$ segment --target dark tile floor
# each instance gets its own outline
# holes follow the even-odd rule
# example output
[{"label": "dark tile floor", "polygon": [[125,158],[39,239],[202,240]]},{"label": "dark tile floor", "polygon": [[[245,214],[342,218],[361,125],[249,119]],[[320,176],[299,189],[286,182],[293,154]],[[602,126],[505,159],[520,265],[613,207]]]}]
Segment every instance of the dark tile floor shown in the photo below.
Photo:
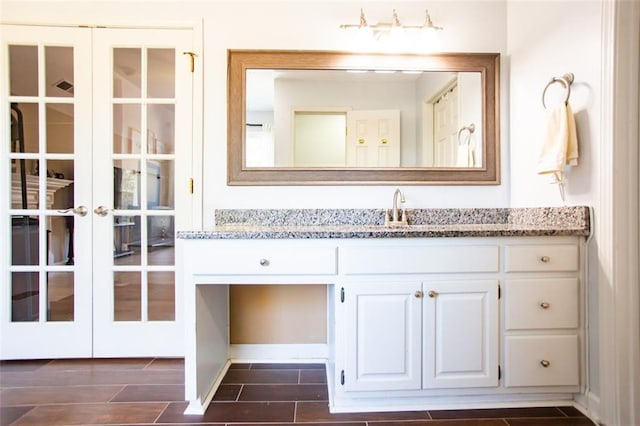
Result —
[{"label": "dark tile floor", "polygon": [[97,359],[83,360],[6,361],[0,363],[0,422],[1,426],[50,425],[221,425],[242,423],[247,426],[267,423],[271,426],[285,425],[295,423],[311,423],[315,426],[342,425],[363,426],[594,426],[576,409],[569,407],[558,407],[470,410],[454,410],[370,413],[330,414],[328,410],[326,380],[324,366],[319,364],[234,364],[225,377],[223,383],[205,414],[200,416],[182,414],[185,408],[183,379],[184,364],[181,359]]}]

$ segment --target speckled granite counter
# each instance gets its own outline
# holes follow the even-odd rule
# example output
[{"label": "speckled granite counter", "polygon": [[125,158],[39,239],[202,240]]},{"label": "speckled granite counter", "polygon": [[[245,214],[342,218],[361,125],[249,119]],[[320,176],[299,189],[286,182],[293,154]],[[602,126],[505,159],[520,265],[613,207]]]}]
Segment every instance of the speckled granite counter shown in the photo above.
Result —
[{"label": "speckled granite counter", "polygon": [[179,231],[176,236],[181,239],[294,239],[381,238],[471,237],[526,236],[588,236],[590,231],[589,208],[585,206],[567,207],[521,208],[443,209],[407,209],[408,226],[384,226],[385,209],[276,209],[216,210],[215,215],[216,229],[209,231]]}]

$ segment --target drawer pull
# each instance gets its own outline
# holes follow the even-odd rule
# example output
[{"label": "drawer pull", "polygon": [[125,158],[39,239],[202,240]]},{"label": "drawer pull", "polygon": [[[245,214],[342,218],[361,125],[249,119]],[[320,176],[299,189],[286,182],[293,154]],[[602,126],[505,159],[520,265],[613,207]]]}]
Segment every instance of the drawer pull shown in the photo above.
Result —
[{"label": "drawer pull", "polygon": [[549,309],[550,307],[550,303],[546,302],[541,302],[540,305],[541,308],[544,309]]},{"label": "drawer pull", "polygon": [[417,298],[421,298],[424,297],[424,293],[421,291],[416,291],[415,293],[415,297]]},{"label": "drawer pull", "polygon": [[550,366],[550,361],[546,360],[541,360],[540,363],[544,368],[546,368]]},{"label": "drawer pull", "polygon": [[269,264],[269,260],[267,259],[262,258],[261,260],[260,258],[259,264],[262,266],[268,266]]},{"label": "drawer pull", "polygon": [[541,262],[546,263],[550,262],[550,257],[548,256],[542,256],[540,259]]},{"label": "drawer pull", "polygon": [[428,292],[428,296],[431,298],[435,298],[438,294],[437,292],[432,290]]}]

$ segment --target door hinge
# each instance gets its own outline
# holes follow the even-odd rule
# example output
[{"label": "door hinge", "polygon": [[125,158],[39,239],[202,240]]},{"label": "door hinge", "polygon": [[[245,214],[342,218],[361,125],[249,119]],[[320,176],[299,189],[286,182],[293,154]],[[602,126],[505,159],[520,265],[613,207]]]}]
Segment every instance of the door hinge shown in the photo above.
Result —
[{"label": "door hinge", "polygon": [[345,299],[345,292],[344,287],[342,287],[340,293],[340,299],[341,303],[344,303]]},{"label": "door hinge", "polygon": [[194,193],[194,180],[195,179],[191,178],[189,180],[189,193],[192,194]]},{"label": "door hinge", "polygon": [[501,287],[498,283],[498,299],[501,299]]},{"label": "door hinge", "polygon": [[193,74],[194,70],[194,63],[195,57],[198,55],[194,52],[187,51],[183,52],[183,55],[189,55],[190,59],[190,70]]},{"label": "door hinge", "polygon": [[501,380],[501,367],[502,366],[498,365],[498,380]]},{"label": "door hinge", "polygon": [[341,385],[344,385],[345,383],[345,375],[344,370],[341,370],[341,377],[340,382],[341,380]]}]

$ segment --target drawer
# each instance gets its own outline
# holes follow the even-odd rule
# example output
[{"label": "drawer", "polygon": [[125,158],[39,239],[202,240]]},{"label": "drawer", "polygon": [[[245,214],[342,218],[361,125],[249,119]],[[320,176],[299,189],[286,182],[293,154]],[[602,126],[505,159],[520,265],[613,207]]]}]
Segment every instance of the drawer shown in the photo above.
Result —
[{"label": "drawer", "polygon": [[345,274],[391,274],[436,273],[477,272],[497,272],[499,268],[499,245],[478,245],[476,246],[416,246],[412,247],[402,246],[367,247],[346,247],[340,250],[340,264],[341,272]]},{"label": "drawer", "polygon": [[505,341],[505,387],[532,386],[579,386],[578,336],[573,335],[515,336],[506,336]]},{"label": "drawer", "polygon": [[209,273],[220,275],[329,275],[336,274],[337,269],[336,260],[336,247],[306,247],[302,248],[290,247],[228,247],[207,257],[206,268]]},{"label": "drawer", "polygon": [[550,271],[577,271],[579,266],[578,251],[578,246],[574,244],[569,244],[547,245],[542,244],[538,245],[509,245],[505,247],[505,272],[525,272],[529,271],[533,272]]},{"label": "drawer", "polygon": [[526,329],[578,328],[578,280],[574,278],[550,278],[548,279],[529,279],[507,280],[505,288],[505,326],[507,330]]}]

